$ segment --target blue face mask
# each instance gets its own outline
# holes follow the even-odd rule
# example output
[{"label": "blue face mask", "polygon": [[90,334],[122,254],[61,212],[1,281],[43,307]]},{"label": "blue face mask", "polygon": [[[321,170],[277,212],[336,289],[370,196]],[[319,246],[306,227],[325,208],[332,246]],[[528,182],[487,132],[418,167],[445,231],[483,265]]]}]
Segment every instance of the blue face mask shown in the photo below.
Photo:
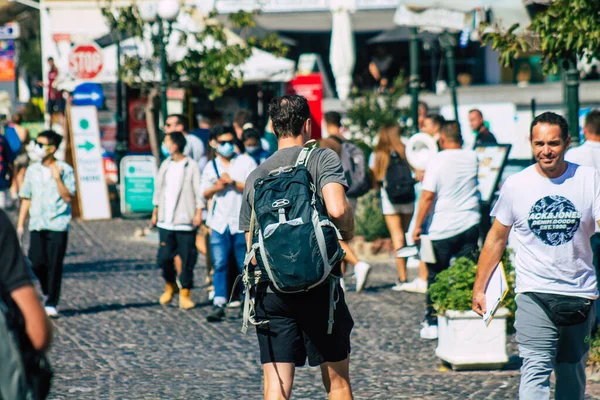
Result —
[{"label": "blue face mask", "polygon": [[161,148],[162,155],[165,157],[169,157],[170,155],[169,149],[167,147],[165,143],[162,143]]},{"label": "blue face mask", "polygon": [[247,146],[245,147],[248,154],[255,154],[259,152],[260,152],[261,148],[262,147],[256,146]]},{"label": "blue face mask", "polygon": [[235,149],[233,144],[228,142],[224,143],[222,143],[218,145],[217,150],[218,153],[222,156],[226,158],[230,158],[234,155]]}]

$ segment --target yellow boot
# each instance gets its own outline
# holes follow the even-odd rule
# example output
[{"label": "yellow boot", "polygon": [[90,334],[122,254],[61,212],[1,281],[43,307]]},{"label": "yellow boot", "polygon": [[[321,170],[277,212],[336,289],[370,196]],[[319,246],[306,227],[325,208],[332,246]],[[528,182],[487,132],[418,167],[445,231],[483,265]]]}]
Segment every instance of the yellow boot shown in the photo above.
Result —
[{"label": "yellow boot", "polygon": [[192,301],[190,293],[190,289],[181,289],[179,296],[179,307],[183,309],[190,309],[194,307],[195,307],[195,303]]},{"label": "yellow boot", "polygon": [[167,282],[165,286],[165,290],[163,294],[160,296],[159,301],[160,304],[165,305],[171,302],[172,299],[178,288],[177,287],[175,283],[171,283]]}]

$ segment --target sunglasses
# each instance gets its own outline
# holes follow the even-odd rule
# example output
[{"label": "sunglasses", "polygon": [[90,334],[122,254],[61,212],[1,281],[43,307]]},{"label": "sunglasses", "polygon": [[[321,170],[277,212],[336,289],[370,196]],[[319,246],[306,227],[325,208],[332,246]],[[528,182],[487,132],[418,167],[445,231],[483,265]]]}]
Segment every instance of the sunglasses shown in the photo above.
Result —
[{"label": "sunglasses", "polygon": [[236,143],[232,140],[225,141],[221,141],[217,140],[218,143],[221,144],[234,144]]},{"label": "sunglasses", "polygon": [[52,145],[48,144],[44,144],[36,141],[35,144],[37,147],[41,148],[45,148],[52,147]]}]

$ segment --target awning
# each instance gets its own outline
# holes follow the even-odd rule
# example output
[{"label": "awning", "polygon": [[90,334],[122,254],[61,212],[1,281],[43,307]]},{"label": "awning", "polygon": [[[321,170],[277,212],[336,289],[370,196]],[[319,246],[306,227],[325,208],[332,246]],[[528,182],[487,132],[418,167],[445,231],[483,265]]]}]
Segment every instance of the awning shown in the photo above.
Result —
[{"label": "awning", "polygon": [[394,22],[398,25],[403,26],[420,27],[435,32],[446,30],[451,31],[460,31],[469,27],[476,29],[482,18],[481,12],[490,10],[492,19],[490,22],[498,24],[505,29],[518,22],[523,27],[529,26],[530,18],[523,0],[404,0],[400,0],[398,8],[394,17]]}]

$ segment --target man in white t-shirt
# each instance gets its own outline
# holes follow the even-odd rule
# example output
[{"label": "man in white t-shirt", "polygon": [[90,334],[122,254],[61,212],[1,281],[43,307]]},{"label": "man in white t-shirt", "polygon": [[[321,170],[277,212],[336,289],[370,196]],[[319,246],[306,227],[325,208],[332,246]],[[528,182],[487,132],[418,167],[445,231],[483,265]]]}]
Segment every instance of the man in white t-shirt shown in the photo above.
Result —
[{"label": "man in white t-shirt", "polygon": [[211,199],[206,223],[207,227],[211,229],[210,246],[214,264],[213,284],[214,288],[213,309],[207,317],[207,322],[219,322],[225,320],[225,313],[224,309],[228,299],[228,278],[229,262],[233,255],[239,272],[242,272],[246,251],[245,233],[239,230],[239,215],[243,200],[243,195],[246,179],[257,166],[254,160],[247,154],[235,154],[235,134],[233,128],[218,126],[213,129],[213,136],[216,142],[215,150],[217,155],[213,161],[207,164],[202,173],[201,190],[207,202]]},{"label": "man in white t-shirt", "polygon": [[[414,243],[419,243],[426,218],[431,213],[431,220],[428,230],[428,235],[432,242],[436,263],[427,263],[429,286],[434,282],[437,274],[448,268],[452,258],[464,256],[472,257],[478,248],[480,213],[480,198],[477,186],[478,164],[476,153],[469,149],[462,149],[462,137],[459,124],[454,121],[447,121],[442,126],[439,142],[442,151],[436,154],[428,163],[424,177],[413,234]],[[420,334],[423,339],[437,339],[437,317],[433,308],[431,298],[427,294],[427,312]]]},{"label": "man in white t-shirt", "polygon": [[[159,228],[160,244],[156,263],[162,268],[165,282],[165,292],[160,296],[159,303],[165,305],[170,303],[175,293],[180,289],[179,306],[183,309],[189,309],[195,306],[189,293],[193,286],[193,271],[197,258],[197,252],[195,244],[196,231],[202,220],[202,210],[204,206],[204,201],[200,188],[200,172],[198,164],[181,153],[186,145],[186,140],[182,132],[174,132],[165,136],[164,145],[168,150],[170,155],[162,164],[156,176],[154,196],[153,200],[155,207],[152,217],[152,223]],[[179,257],[179,262],[175,262],[175,257]]]},{"label": "man in white t-shirt", "polygon": [[517,332],[516,338],[523,363],[521,372],[520,399],[550,399],[550,373],[556,372],[556,399],[583,399],[585,390],[585,370],[592,326],[595,320],[594,301],[598,296],[597,281],[592,259],[590,240],[600,219],[600,174],[592,168],[566,162],[564,157],[570,141],[566,119],[556,114],[547,112],[536,117],[531,124],[530,139],[537,163],[508,178],[501,189],[500,196],[491,214],[495,219],[480,256],[473,297],[473,310],[481,315],[486,311],[485,288],[504,251],[511,228],[514,236],[517,304],[515,328]]},{"label": "man in white t-shirt", "polygon": [[[569,149],[564,158],[570,162],[584,166],[593,167],[596,171],[600,172],[600,109],[595,109],[586,116],[583,128],[585,142],[577,147]],[[592,236],[591,243],[593,254],[593,261],[597,274],[600,272],[600,228],[596,226],[596,233]]]}]

